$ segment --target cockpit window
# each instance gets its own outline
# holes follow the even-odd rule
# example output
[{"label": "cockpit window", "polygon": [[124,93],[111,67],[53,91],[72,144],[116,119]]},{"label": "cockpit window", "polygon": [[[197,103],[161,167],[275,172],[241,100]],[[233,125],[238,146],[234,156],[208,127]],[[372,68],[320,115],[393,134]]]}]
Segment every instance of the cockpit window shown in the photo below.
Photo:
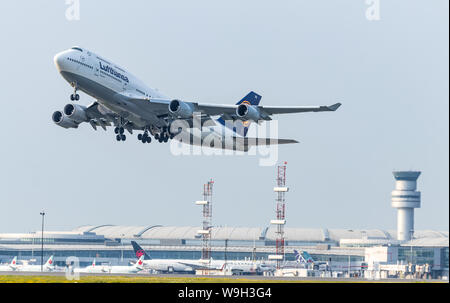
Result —
[{"label": "cockpit window", "polygon": [[77,50],[81,52],[82,52],[84,51],[80,48],[76,47],[72,47],[72,49]]}]

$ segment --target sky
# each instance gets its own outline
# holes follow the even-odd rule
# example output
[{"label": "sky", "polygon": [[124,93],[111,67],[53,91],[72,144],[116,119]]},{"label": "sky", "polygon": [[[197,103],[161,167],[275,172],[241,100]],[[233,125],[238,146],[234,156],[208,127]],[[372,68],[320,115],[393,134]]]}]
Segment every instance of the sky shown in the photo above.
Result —
[{"label": "sky", "polygon": [[[287,227],[311,228],[396,229],[396,212],[390,205],[390,195],[394,187],[393,170],[421,170],[417,188],[422,192],[422,208],[415,210],[415,229],[448,231],[449,227],[449,40],[449,3],[445,0],[379,0],[378,20],[368,20],[366,13],[370,5],[363,0],[265,1],[143,1],[80,0],[79,20],[67,20],[65,11],[72,6],[63,0],[0,1],[0,86],[1,117],[3,126],[0,153],[0,232],[27,232],[40,230],[40,211],[45,210],[46,230],[70,230],[82,225],[156,225],[197,226],[201,224],[201,209],[193,203],[202,198],[203,183],[214,178],[213,225],[264,227],[275,217],[275,192],[276,166],[260,166],[256,156],[173,156],[168,144],[142,144],[133,135],[125,142],[117,143],[112,129],[94,131],[88,124],[67,131],[51,122],[51,114],[70,102],[71,87],[58,73],[52,60],[55,54],[74,45],[85,47],[125,68],[147,84],[174,98],[208,103],[234,104],[252,90],[262,95],[262,105],[329,105],[340,101],[343,105],[337,112],[293,114],[277,117],[280,137],[296,139],[301,143],[279,147],[279,162],[287,161]],[[87,105],[95,100],[81,92],[80,104]]]}]

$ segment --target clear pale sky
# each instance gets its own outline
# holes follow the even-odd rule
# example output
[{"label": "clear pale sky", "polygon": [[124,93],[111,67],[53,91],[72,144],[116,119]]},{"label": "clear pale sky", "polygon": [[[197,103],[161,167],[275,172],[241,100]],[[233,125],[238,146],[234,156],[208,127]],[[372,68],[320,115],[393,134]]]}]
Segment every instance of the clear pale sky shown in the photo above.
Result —
[{"label": "clear pale sky", "polygon": [[[66,130],[51,123],[51,114],[69,102],[71,88],[59,75],[52,60],[55,54],[74,45],[85,47],[124,67],[148,84],[170,96],[199,102],[233,104],[251,90],[263,95],[262,104],[279,105],[327,105],[342,101],[343,105],[336,113],[295,114],[279,117],[280,137],[298,139],[300,144],[279,147],[279,159],[288,162],[287,227],[396,229],[396,211],[390,207],[390,194],[394,187],[393,170],[422,170],[418,185],[422,193],[422,208],[415,211],[416,229],[449,230],[449,180],[448,1],[380,0],[380,21],[367,21],[366,16],[367,3],[363,0],[279,1],[80,1],[80,21],[68,21],[65,16],[67,6],[64,0],[0,1],[1,46],[0,51],[0,94],[2,126],[0,157],[0,232],[23,232],[40,230],[40,209],[46,210],[46,230],[68,230],[87,224],[146,225],[200,225],[200,208],[193,201],[201,199],[202,185],[211,178],[215,179],[213,223],[217,225],[265,227],[275,215],[275,167],[259,167],[257,157],[172,156],[165,144],[142,144],[133,135],[124,143],[117,143],[112,130],[95,132],[88,124],[76,130]],[[81,92],[80,104],[88,105],[94,100]]]}]

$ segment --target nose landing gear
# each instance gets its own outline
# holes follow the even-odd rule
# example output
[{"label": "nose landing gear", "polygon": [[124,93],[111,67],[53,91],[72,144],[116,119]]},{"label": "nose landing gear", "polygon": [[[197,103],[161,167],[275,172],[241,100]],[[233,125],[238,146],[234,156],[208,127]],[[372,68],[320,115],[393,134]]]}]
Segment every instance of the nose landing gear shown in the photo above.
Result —
[{"label": "nose landing gear", "polygon": [[78,83],[74,82],[72,83],[71,83],[74,88],[74,93],[70,95],[71,102],[72,101],[78,101],[80,98],[79,94],[77,94],[78,86],[77,88],[77,84]]}]

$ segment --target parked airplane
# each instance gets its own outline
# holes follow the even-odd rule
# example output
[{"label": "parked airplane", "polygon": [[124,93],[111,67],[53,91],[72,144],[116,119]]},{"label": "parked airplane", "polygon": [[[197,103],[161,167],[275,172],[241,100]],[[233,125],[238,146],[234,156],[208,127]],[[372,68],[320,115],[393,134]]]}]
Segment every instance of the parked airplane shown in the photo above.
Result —
[{"label": "parked airplane", "polygon": [[102,267],[102,271],[106,273],[112,273],[117,274],[115,273],[126,274],[131,274],[139,272],[143,270],[143,261],[144,257],[142,255],[135,264],[131,266],[108,266]]},{"label": "parked airplane", "polygon": [[[88,106],[71,103],[66,105],[63,110],[54,112],[51,119],[58,125],[64,128],[77,128],[82,122],[87,122],[96,130],[99,125],[105,130],[107,126],[115,125],[116,141],[126,141],[125,129],[132,135],[133,130],[143,132],[138,134],[138,139],[144,143],[151,143],[151,135],[161,143],[174,138],[185,143],[232,150],[248,151],[251,146],[261,145],[299,143],[295,140],[288,139],[250,138],[246,136],[251,122],[271,121],[271,115],[292,113],[334,111],[342,104],[338,103],[330,106],[297,106],[293,107],[279,106],[259,106],[261,96],[253,92],[249,93],[235,105],[206,104],[170,98],[151,88],[119,66],[88,50],[76,46],[55,55],[54,62],[59,72],[66,81],[70,83],[74,90],[70,97],[72,101],[78,101],[80,97],[77,91],[82,91],[98,100]],[[202,128],[200,133],[195,121],[200,121]]]},{"label": "parked airplane", "polygon": [[14,257],[11,262],[7,265],[0,265],[0,272],[12,271],[16,271],[18,268],[17,261],[17,257]]},{"label": "parked airplane", "polygon": [[[31,265],[25,264],[19,267],[18,266],[18,271],[33,272],[40,272],[41,270],[41,265]],[[42,270],[45,272],[55,271],[55,267],[53,263],[53,254],[42,267]]]},{"label": "parked airplane", "polygon": [[96,265],[96,260],[94,259],[91,265],[88,266],[83,268],[74,268],[74,272],[77,273],[101,273],[105,272],[103,268],[103,266],[100,266]]},{"label": "parked airplane", "polygon": [[313,269],[319,269],[326,268],[328,264],[327,262],[323,261],[316,261],[310,256],[308,252],[304,251],[301,252],[303,253],[300,253],[296,250],[294,250],[295,258],[296,258],[296,262],[301,264],[308,265],[312,266]]},{"label": "parked airplane", "polygon": [[260,272],[264,269],[261,268],[261,262],[257,261],[243,261],[231,260],[226,262],[223,260],[217,260],[211,259],[207,264],[202,260],[178,259],[152,259],[139,244],[134,241],[131,241],[136,257],[144,257],[144,265],[150,269],[161,272],[193,272],[198,269],[206,269],[221,270],[228,269],[234,274],[244,274]]},{"label": "parked airplane", "polygon": [[148,268],[155,271],[162,272],[179,272],[190,273],[194,272],[194,267],[190,264],[184,264],[183,260],[163,259],[152,259],[145,251],[141,246],[134,241],[131,241],[135,254],[137,258],[143,258],[144,267]]}]

